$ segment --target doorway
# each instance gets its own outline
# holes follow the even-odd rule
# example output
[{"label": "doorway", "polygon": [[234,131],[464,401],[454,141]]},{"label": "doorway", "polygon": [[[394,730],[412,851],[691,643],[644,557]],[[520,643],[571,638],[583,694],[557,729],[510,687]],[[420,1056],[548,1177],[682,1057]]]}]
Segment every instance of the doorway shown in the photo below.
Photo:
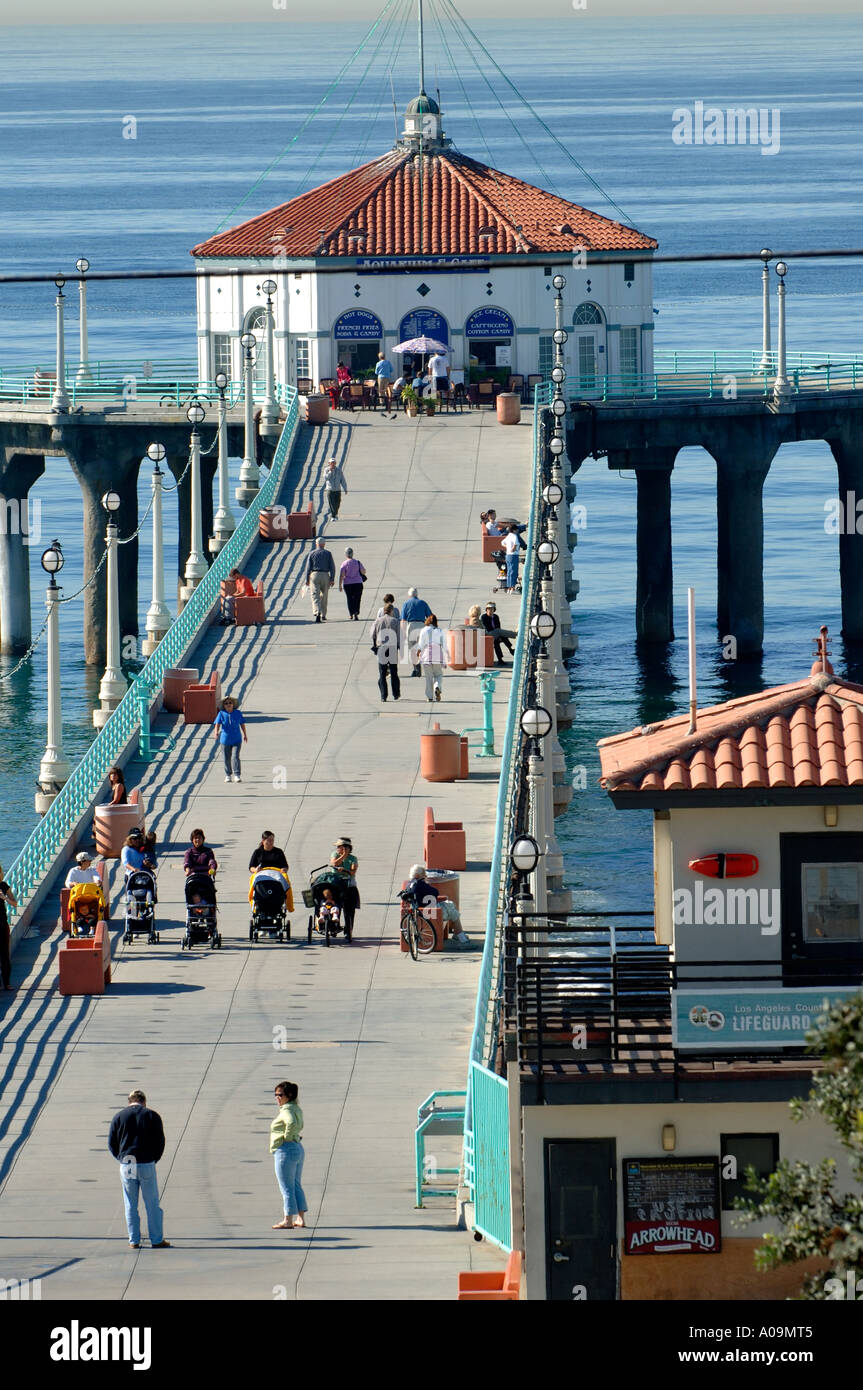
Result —
[{"label": "doorway", "polygon": [[606,332],[604,315],[598,306],[588,301],[577,306],[573,316],[573,328],[575,339],[576,367],[576,382],[580,394],[589,396],[598,392],[607,369],[605,363]]},{"label": "doorway", "polygon": [[549,1301],[614,1301],[617,1297],[617,1226],[616,1143],[614,1139],[546,1140],[545,1147],[546,1271],[547,1297]]},{"label": "doorway", "polygon": [[380,340],[336,340],[336,361],[343,363],[350,371],[353,377],[363,377],[373,372],[380,349]]},{"label": "doorway", "polygon": [[783,984],[815,987],[859,984],[863,976],[863,833],[815,834],[780,834]]}]

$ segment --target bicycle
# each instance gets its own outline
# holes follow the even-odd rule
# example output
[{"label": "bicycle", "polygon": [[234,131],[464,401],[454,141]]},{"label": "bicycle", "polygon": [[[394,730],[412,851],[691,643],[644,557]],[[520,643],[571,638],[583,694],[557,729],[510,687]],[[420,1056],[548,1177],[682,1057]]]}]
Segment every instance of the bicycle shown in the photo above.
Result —
[{"label": "bicycle", "polygon": [[436,944],[436,933],[433,925],[422,913],[410,893],[403,891],[398,894],[402,904],[402,914],[400,922],[401,934],[406,943],[412,959],[416,960],[419,954],[427,954],[434,951]]},{"label": "bicycle", "polygon": [[159,400],[159,408],[170,407],[180,409],[187,407],[193,402],[197,402],[206,407],[212,404],[209,397],[200,393],[192,391],[189,395],[185,395],[178,401],[178,394],[169,392],[162,395]]}]

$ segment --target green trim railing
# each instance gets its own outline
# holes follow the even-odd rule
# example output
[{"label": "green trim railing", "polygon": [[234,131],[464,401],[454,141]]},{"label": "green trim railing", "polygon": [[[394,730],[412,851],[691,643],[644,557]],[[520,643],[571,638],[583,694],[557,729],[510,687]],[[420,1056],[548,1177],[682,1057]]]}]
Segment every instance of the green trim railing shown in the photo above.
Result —
[{"label": "green trim railing", "polygon": [[[744,397],[762,398],[773,394],[776,369],[758,371],[740,363],[711,370],[654,371],[648,374],[610,374],[587,377],[574,374],[567,379],[566,390],[570,399],[601,402],[688,399],[732,400]],[[845,392],[863,389],[863,362],[831,363],[824,362],[819,365],[788,367],[787,374],[792,394],[815,392]]]},{"label": "green trim railing", "polygon": [[[245,513],[232,536],[211,565],[181,613],[168,630],[63,787],[9,869],[6,878],[18,900],[20,913],[30,907],[42,884],[54,868],[56,859],[88,812],[112,765],[118,762],[139,729],[143,710],[149,707],[167,668],[177,666],[200,637],[219,598],[221,582],[233,567],[241,565],[257,539],[260,510],[274,502],[284,481],[297,431],[299,416],[296,392],[291,389],[286,419],[269,473],[252,505]],[[141,692],[148,691],[150,699],[144,705]]]},{"label": "green trim railing", "polygon": [[529,619],[533,609],[539,568],[535,559],[534,533],[541,506],[542,474],[540,454],[541,440],[541,410],[550,403],[552,391],[550,382],[535,386],[533,421],[533,474],[526,546],[522,571],[522,596],[501,760],[501,774],[498,791],[484,943],[470,1051],[464,1149],[465,1181],[472,1199],[476,1201],[475,1131],[471,1101],[471,1068],[475,1065],[488,1069],[494,1066],[501,1004],[503,928],[506,910],[509,867],[508,850],[513,837],[513,814],[521,763],[517,753],[521,737],[520,718],[524,706],[529,675],[527,652],[530,639]]},{"label": "green trim railing", "polygon": [[[185,360],[122,362],[101,359],[88,364],[88,375],[80,379],[73,363],[66,366],[64,384],[72,408],[90,401],[106,401],[132,403],[137,401],[154,402],[166,408],[182,408],[193,394],[216,406],[220,394],[214,382],[199,377],[196,363]],[[56,378],[54,366],[31,365],[0,369],[0,401],[10,404],[38,404],[49,410]],[[242,378],[229,380],[226,390],[226,400],[229,407],[237,406],[243,399]],[[276,382],[276,396],[281,404],[287,404],[290,387]],[[253,389],[256,402],[263,399],[266,389],[255,379]]]}]

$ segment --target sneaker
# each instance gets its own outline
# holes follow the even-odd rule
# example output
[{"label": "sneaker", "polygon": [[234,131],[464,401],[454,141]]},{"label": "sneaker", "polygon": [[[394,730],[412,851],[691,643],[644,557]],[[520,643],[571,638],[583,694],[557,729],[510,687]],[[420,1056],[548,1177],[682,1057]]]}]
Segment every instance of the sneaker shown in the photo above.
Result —
[{"label": "sneaker", "polygon": [[434,685],[434,699],[439,702],[441,699],[441,690],[439,685],[436,682]]},{"label": "sneaker", "polygon": [[317,623],[321,623],[321,619],[320,615],[316,615],[315,618],[315,622]]},{"label": "sneaker", "polygon": [[130,1248],[136,1249],[140,1249],[140,1242],[131,1242],[130,1240],[129,1244]]},{"label": "sneaker", "polygon": [[233,779],[234,783],[240,783],[242,779],[240,775],[235,775]]},{"label": "sneaker", "polygon": [[229,783],[233,780],[232,779],[230,775],[226,775],[224,779],[225,783]]}]

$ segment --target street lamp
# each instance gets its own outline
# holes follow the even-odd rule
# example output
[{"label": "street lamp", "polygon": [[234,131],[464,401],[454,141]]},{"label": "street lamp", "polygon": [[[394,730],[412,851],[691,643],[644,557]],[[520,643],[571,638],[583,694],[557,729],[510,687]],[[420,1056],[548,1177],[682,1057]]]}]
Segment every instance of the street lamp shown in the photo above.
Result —
[{"label": "street lamp", "polygon": [[207,571],[208,565],[203,553],[202,534],[200,460],[200,436],[198,428],[206,416],[206,409],[195,396],[191,402],[186,413],[192,428],[190,445],[191,457],[190,462],[191,484],[190,490],[191,504],[191,526],[190,549],[184,572],[185,583],[180,589],[180,600],[185,604],[191,597],[196,587]]},{"label": "street lamp", "polygon": [[90,378],[88,363],[87,297],[85,276],[90,267],[90,263],[86,257],[80,257],[76,263],[76,268],[80,274],[79,288],[79,366],[76,379],[80,383]]},{"label": "street lamp", "polygon": [[166,456],[165,445],[154,442],[147,447],[147,456],[154,466],[151,480],[153,501],[152,576],[152,599],[146,615],[146,626],[147,636],[142,646],[144,656],[151,656],[171,623],[170,613],[165,602],[164,591],[162,498],[163,473],[160,467]]},{"label": "street lamp", "polygon": [[779,281],[777,294],[778,312],[778,327],[777,331],[778,341],[776,377],[774,383],[773,394],[775,399],[791,396],[791,388],[786,373],[786,345],[785,278],[788,268],[784,261],[779,261],[775,268]]},{"label": "street lamp", "polygon": [[262,407],[260,426],[262,434],[278,433],[279,415],[279,407],[276,399],[274,337],[274,316],[272,298],[277,291],[277,283],[270,278],[262,283],[261,289],[267,297],[266,310],[266,350],[265,363],[266,385],[265,395]]},{"label": "street lamp", "polygon": [[566,284],[566,280],[564,276],[560,274],[556,274],[553,278],[552,283],[555,290],[559,293],[562,291]]},{"label": "street lamp", "polygon": [[64,300],[63,292],[66,278],[59,274],[55,279],[58,294],[55,301],[56,315],[56,372],[55,387],[52,399],[52,410],[58,413],[68,413],[71,405],[65,387]]},{"label": "street lamp", "polygon": [[564,368],[560,365],[556,365],[552,368],[551,375],[551,379],[556,385],[560,385],[565,381],[566,373]]},{"label": "street lamp", "polygon": [[530,626],[533,636],[540,641],[544,649],[547,641],[553,637],[557,629],[557,620],[551,612],[545,610],[541,610],[530,619]]},{"label": "street lamp", "polygon": [[553,400],[551,404],[552,413],[559,419],[565,416],[568,408],[565,400],[560,396],[556,396]]},{"label": "street lamp", "polygon": [[762,345],[762,356],[757,370],[768,371],[772,365],[770,311],[770,289],[769,262],[773,253],[767,248],[763,248],[760,253],[763,262],[762,271],[762,312],[763,322]]},{"label": "street lamp", "polygon": [[114,517],[121,505],[121,498],[116,491],[108,491],[102,497],[101,504],[107,518],[106,544],[107,554],[107,583],[106,668],[99,687],[100,708],[93,710],[94,727],[102,729],[126,692],[127,684],[120,665],[120,637],[117,548],[118,540],[118,530]]},{"label": "street lamp", "polygon": [[552,333],[553,342],[559,347],[561,347],[568,341],[568,335],[565,329],[559,328]]},{"label": "street lamp", "polygon": [[213,553],[218,553],[228,541],[236,528],[236,522],[230,508],[229,495],[228,456],[226,410],[226,391],[228,380],[227,374],[221,371],[215,375],[215,384],[219,392],[218,413],[218,490],[219,502],[213,521],[213,536],[208,543],[209,550]]},{"label": "street lamp", "polygon": [[513,868],[519,875],[526,876],[534,872],[540,856],[539,846],[534,838],[528,835],[519,835],[510,848],[509,858]]},{"label": "street lamp", "polygon": [[549,447],[551,454],[558,458],[564,451],[565,446],[563,438],[558,434],[554,434],[549,441]]},{"label": "street lamp", "polygon": [[521,728],[526,737],[536,740],[545,738],[551,730],[553,721],[549,710],[540,704],[526,708],[523,712],[520,719]]},{"label": "street lamp", "polygon": [[543,499],[547,506],[553,509],[557,507],[561,502],[563,498],[563,490],[559,484],[555,482],[550,482],[543,490]]},{"label": "street lamp", "polygon": [[556,542],[550,539],[545,539],[536,546],[536,556],[542,566],[549,567],[555,563],[559,557],[559,548]]},{"label": "street lamp", "polygon": [[50,579],[46,595],[46,606],[48,611],[47,632],[47,742],[40,765],[38,787],[35,799],[35,811],[43,816],[70,775],[70,766],[64,755],[62,744],[62,726],[58,608],[61,591],[54,576],[63,568],[64,558],[61,543],[54,539],[41,556],[42,567]]},{"label": "street lamp", "polygon": [[239,478],[239,485],[235,492],[235,498],[242,507],[248,507],[259,490],[260,471],[257,464],[254,437],[254,415],[253,374],[254,352],[258,340],[253,332],[245,332],[240,340],[243,351],[244,439],[244,453]]}]

